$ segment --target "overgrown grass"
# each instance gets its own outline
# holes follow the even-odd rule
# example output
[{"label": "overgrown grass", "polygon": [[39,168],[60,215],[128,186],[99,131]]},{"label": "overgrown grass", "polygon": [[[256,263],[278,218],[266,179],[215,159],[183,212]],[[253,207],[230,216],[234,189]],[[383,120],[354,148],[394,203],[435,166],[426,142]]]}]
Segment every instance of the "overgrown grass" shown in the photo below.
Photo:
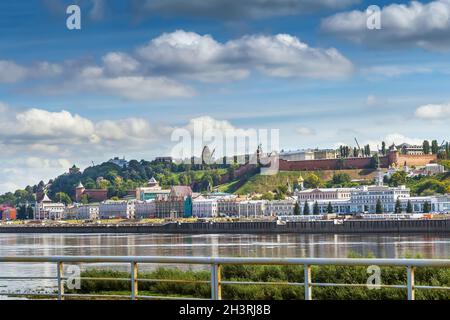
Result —
[{"label": "overgrown grass", "polygon": [[[222,281],[239,281],[295,283],[301,283],[305,280],[303,266],[255,266],[227,265],[222,268]],[[304,288],[300,286],[290,286],[282,284],[272,285],[238,285],[222,284],[222,295],[224,299],[237,300],[247,299],[252,300],[288,300],[295,299],[302,300],[304,296]],[[390,300],[406,299],[406,289],[388,288],[375,289],[369,290],[366,286],[361,287],[313,287],[313,298],[320,300],[334,299],[353,300],[377,299]],[[140,294],[177,297],[210,298],[211,291],[209,283],[148,282],[142,281],[139,285]],[[333,283],[366,284],[368,277],[367,267],[337,266],[312,266],[312,283]],[[183,271],[178,269],[160,268],[154,271],[139,273],[139,279],[154,279],[210,281],[210,271]],[[130,281],[85,280],[81,281],[81,290],[77,290],[77,293],[114,294],[130,295]],[[450,268],[417,268],[415,278],[417,285],[450,286]],[[406,285],[406,268],[400,267],[381,267],[381,284],[386,285]],[[416,289],[416,299],[435,300],[450,299],[450,290],[436,290]],[[92,270],[82,272],[82,277],[116,278],[130,278],[129,273],[109,270]]]}]

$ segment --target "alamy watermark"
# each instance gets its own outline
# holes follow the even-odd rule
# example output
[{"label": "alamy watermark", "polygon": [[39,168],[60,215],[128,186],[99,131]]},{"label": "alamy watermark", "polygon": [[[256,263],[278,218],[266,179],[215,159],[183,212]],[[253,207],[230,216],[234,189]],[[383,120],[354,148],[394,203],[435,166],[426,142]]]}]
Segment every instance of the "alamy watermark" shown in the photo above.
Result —
[{"label": "alamy watermark", "polygon": [[367,271],[368,275],[369,273],[370,275],[367,280],[366,284],[369,290],[378,289],[376,290],[381,289],[381,269],[379,266],[375,265],[370,265],[372,266],[368,266]]},{"label": "alamy watermark", "polygon": [[367,17],[366,24],[367,29],[372,30],[380,30],[382,26],[381,15],[381,10],[379,6],[375,5],[371,5],[366,9],[366,13]]},{"label": "alamy watermark", "polygon": [[260,165],[262,175],[274,174],[278,172],[279,163],[278,159],[279,141],[279,129],[240,129],[228,128],[224,129],[208,128],[201,122],[195,122],[191,128],[178,128],[173,131],[171,137],[171,141],[176,143],[171,152],[171,157],[178,162],[203,165],[216,164],[236,164],[243,165],[247,164]]},{"label": "alamy watermark", "polygon": [[81,30],[81,10],[79,6],[77,5],[69,5],[66,10],[66,14],[69,15],[66,21],[66,25],[69,30]]},{"label": "alamy watermark", "polygon": [[66,282],[66,285],[67,289],[72,290],[80,290],[81,288],[81,269],[79,266],[75,265],[68,265],[66,269],[66,275],[68,275]]}]

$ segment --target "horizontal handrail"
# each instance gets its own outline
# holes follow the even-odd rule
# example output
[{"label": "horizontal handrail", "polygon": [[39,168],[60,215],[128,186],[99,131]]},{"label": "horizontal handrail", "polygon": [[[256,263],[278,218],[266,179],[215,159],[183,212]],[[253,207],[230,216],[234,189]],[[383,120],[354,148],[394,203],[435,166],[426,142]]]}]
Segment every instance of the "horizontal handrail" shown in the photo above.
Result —
[{"label": "horizontal handrail", "polygon": [[[407,272],[407,284],[377,285],[383,288],[390,288],[407,289],[409,300],[415,299],[415,289],[450,290],[448,286],[415,285],[414,280],[415,269],[421,267],[450,267],[450,259],[403,259],[357,258],[253,258],[219,257],[141,256],[15,256],[11,257],[0,257],[0,263],[56,263],[56,277],[22,277],[18,276],[0,277],[1,281],[48,279],[57,281],[57,293],[10,293],[0,292],[1,295],[33,297],[40,296],[55,297],[60,300],[66,297],[81,298],[95,297],[109,299],[187,299],[199,299],[194,297],[174,297],[147,295],[139,295],[138,286],[140,282],[194,283],[211,284],[211,299],[221,299],[221,285],[283,285],[303,287],[305,292],[305,299],[312,300],[312,287],[360,287],[367,286],[367,284],[338,283],[323,283],[313,282],[311,276],[311,267],[328,265],[351,266],[386,266],[405,267]],[[65,263],[72,264],[84,263],[91,264],[105,263],[120,264],[130,264],[131,278],[79,277],[80,280],[94,280],[131,281],[131,292],[130,296],[112,295],[78,294],[72,293],[68,294],[64,292],[64,284],[67,279],[64,275],[64,267]],[[304,281],[299,283],[295,282],[270,281],[266,282],[221,280],[221,269],[222,265],[299,265],[304,266]],[[211,267],[211,280],[154,279],[144,278],[138,278],[138,264],[170,264],[207,265]]]},{"label": "horizontal handrail", "polygon": [[228,265],[337,265],[346,266],[351,265],[355,266],[374,265],[384,266],[437,267],[450,267],[450,259],[403,259],[357,258],[245,258],[223,257],[205,257],[153,256],[17,256],[15,257],[0,257],[0,263],[44,263],[48,262],[83,263],[130,263],[134,262],[141,263],[176,264],[192,264],[211,265],[215,264]]}]

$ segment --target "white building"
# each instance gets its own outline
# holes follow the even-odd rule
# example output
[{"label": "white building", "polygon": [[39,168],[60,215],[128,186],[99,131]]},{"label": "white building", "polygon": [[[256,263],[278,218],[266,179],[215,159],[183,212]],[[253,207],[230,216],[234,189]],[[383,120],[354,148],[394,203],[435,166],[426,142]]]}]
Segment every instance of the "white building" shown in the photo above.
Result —
[{"label": "white building", "polygon": [[430,163],[432,164],[428,164],[424,167],[424,171],[425,171],[427,175],[433,175],[443,173],[445,172],[445,167],[442,165],[435,163]]},{"label": "white building", "polygon": [[297,151],[293,151],[281,152],[279,156],[280,159],[288,161],[298,161],[309,160],[313,160],[315,159],[314,152],[313,150],[295,150]]},{"label": "white building", "polygon": [[63,217],[65,206],[63,203],[53,203],[49,197],[45,194],[41,202],[36,203],[35,207],[34,216],[34,220],[61,220]]},{"label": "white building", "polygon": [[131,219],[135,218],[135,201],[113,201],[109,200],[104,202],[100,203],[99,208],[99,215],[100,219]]},{"label": "white building", "polygon": [[195,217],[217,217],[219,212],[218,205],[218,200],[214,198],[209,198],[211,199],[200,197],[193,199],[192,204],[192,215]]},{"label": "white building", "polygon": [[91,204],[89,205],[76,205],[69,207],[65,208],[64,213],[64,219],[69,220],[95,220],[99,218],[99,205],[97,204]]},{"label": "white building", "polygon": [[114,158],[109,160],[109,161],[107,162],[112,163],[120,167],[120,168],[124,168],[128,167],[128,161],[124,159],[126,158],[121,159],[118,157],[114,157]]},{"label": "white building", "polygon": [[298,197],[298,200],[302,214],[304,209],[306,200],[308,203],[310,214],[313,214],[314,206],[317,202],[320,214],[328,213],[328,207],[331,205],[333,213],[339,214],[376,213],[377,202],[380,201],[383,213],[394,213],[397,201],[399,199],[402,212],[407,212],[408,203],[411,203],[412,213],[423,213],[424,209],[425,203],[429,203],[431,212],[450,212],[450,196],[446,195],[411,197],[410,190],[404,186],[396,187],[379,186],[372,186],[354,187],[350,198],[335,199],[303,200]]},{"label": "white building", "polygon": [[237,216],[240,218],[253,218],[260,217],[265,215],[267,202],[266,200],[246,200],[237,203]]},{"label": "white building", "polygon": [[293,215],[294,213],[295,204],[296,200],[292,198],[284,200],[280,200],[268,201],[266,205],[265,211],[265,215],[270,216],[284,216]]},{"label": "white building", "polygon": [[329,200],[327,201],[345,199],[350,199],[352,194],[356,190],[353,188],[317,188],[315,189],[309,189],[300,191],[296,191],[295,194],[297,196],[298,200],[303,202],[307,201],[311,202],[312,201]]}]

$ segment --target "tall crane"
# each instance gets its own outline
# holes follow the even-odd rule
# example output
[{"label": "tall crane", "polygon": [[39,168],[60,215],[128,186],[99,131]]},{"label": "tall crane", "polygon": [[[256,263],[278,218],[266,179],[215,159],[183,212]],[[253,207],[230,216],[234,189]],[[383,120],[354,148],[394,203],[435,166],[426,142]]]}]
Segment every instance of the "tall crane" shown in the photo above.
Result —
[{"label": "tall crane", "polygon": [[359,156],[361,149],[356,137],[354,139],[358,147],[358,156]]}]

